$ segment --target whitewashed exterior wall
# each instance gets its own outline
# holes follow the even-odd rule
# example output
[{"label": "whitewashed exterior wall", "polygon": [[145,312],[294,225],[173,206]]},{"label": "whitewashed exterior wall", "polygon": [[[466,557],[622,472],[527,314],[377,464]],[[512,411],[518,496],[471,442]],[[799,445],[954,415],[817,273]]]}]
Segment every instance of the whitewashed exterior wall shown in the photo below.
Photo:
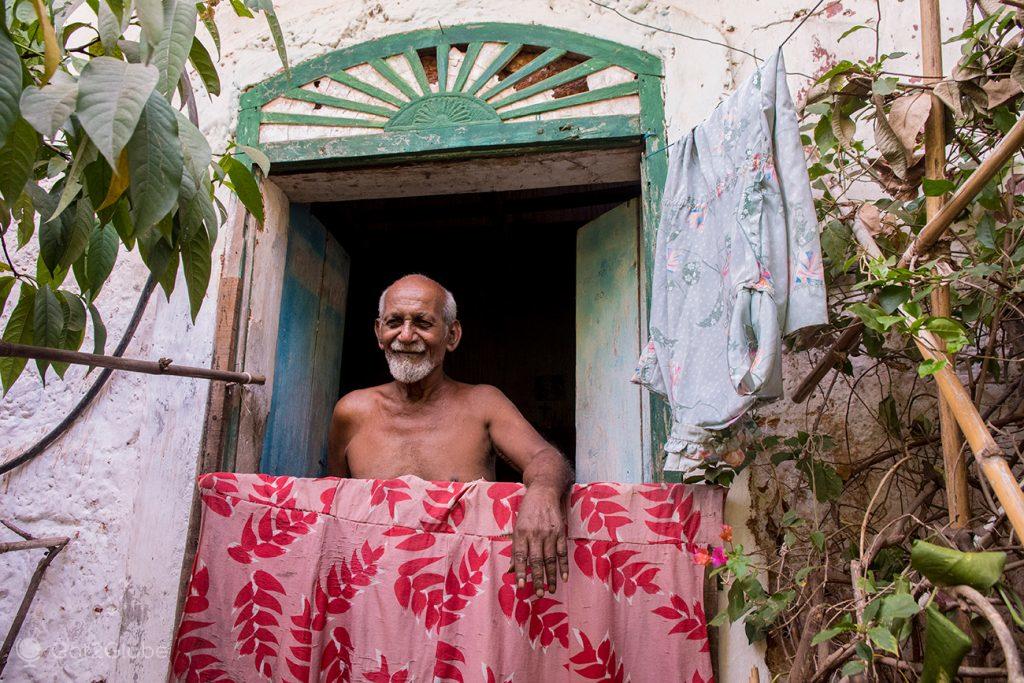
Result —
[{"label": "whitewashed exterior wall", "polygon": [[[207,387],[206,382],[116,373],[93,406],[61,441],[40,457],[0,481],[0,515],[40,535],[69,535],[72,541],[46,574],[4,678],[13,681],[156,681],[165,676],[197,455],[200,451]],[[751,71],[753,60],[744,54],[639,26],[585,0],[450,0],[442,12],[433,0],[292,0],[276,3],[292,61],[296,63],[331,50],[404,31],[470,22],[497,21],[544,25],[578,31],[644,49],[665,61],[666,124],[672,141],[708,114],[719,99]],[[688,1],[606,0],[637,21],[725,43],[767,56],[791,30],[810,0],[768,0],[728,3]],[[234,129],[239,91],[279,71],[280,65],[263,20],[236,20],[226,8],[217,13],[223,42],[220,98],[200,98],[201,127],[220,150]],[[159,291],[154,296],[127,355],[144,358],[168,357],[183,364],[208,365],[212,351],[216,286],[212,286],[197,324],[191,324],[183,286],[167,301]],[[73,367],[63,382],[53,379],[45,390],[29,375],[0,404],[0,460],[16,456],[62,418],[94,378]],[[864,30],[837,44],[846,28],[875,18],[876,4],[868,0],[842,0],[825,5],[786,46],[789,71],[818,75],[836,58],[860,59],[874,53],[873,34]],[[98,304],[107,316],[112,349],[126,324],[147,272],[138,260],[123,255]],[[913,74],[918,68],[917,2],[882,2],[882,51],[901,50],[909,53],[892,68]],[[39,554],[34,552],[5,554],[0,563],[0,632],[6,632]],[[728,631],[722,639],[720,681],[747,681],[752,666],[762,666],[762,680],[770,680],[757,650],[747,646],[740,625]],[[730,496],[727,513],[740,543],[756,546],[745,527],[750,507],[744,477]],[[782,432],[806,427],[806,407],[781,402],[771,409]],[[805,359],[787,358],[786,385],[792,388],[806,370]],[[958,32],[963,10],[958,4],[942,26],[946,37]],[[795,75],[790,83],[795,94],[805,89],[807,79]],[[846,391],[838,387],[832,398],[841,406]],[[212,283],[217,283],[219,261],[216,257]],[[222,235],[215,256],[224,251]]]}]

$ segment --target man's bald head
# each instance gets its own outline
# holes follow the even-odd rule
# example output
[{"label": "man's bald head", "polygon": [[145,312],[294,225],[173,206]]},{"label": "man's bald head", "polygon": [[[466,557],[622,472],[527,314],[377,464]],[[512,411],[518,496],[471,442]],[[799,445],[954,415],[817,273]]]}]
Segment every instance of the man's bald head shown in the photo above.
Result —
[{"label": "man's bald head", "polygon": [[457,319],[457,308],[455,300],[450,291],[445,288],[439,283],[431,278],[420,274],[409,274],[398,279],[383,291],[379,299],[378,312],[378,317],[383,317],[386,309],[387,300],[389,293],[396,295],[400,292],[416,292],[431,291],[437,302],[441,311],[443,320],[446,325],[450,325]]}]

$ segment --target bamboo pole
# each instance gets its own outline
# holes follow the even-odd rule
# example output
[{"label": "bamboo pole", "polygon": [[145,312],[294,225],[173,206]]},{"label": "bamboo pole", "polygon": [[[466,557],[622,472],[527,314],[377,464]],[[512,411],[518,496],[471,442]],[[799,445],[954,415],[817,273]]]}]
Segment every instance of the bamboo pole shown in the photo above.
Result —
[{"label": "bamboo pole", "polygon": [[[947,485],[946,494],[950,525],[954,529],[966,528],[970,518],[970,509],[965,456],[962,452],[962,439],[956,420],[946,399],[940,394],[938,404],[941,447]],[[925,84],[939,82],[943,75],[939,0],[920,0],[922,54],[921,59]],[[945,147],[944,104],[934,93],[930,93],[930,112],[924,128],[925,179],[945,179]],[[947,284],[935,288],[930,294],[932,314],[936,316],[949,317],[951,313],[950,290]],[[925,196],[926,220],[931,221],[941,209],[945,200],[944,196]],[[955,369],[953,356],[945,352],[945,342],[939,339],[939,350],[943,352],[950,367]]]},{"label": "bamboo pole", "polygon": [[[929,250],[950,226],[955,218],[975,197],[1002,166],[1024,143],[1024,117],[1021,117],[1000,141],[976,170],[957,190],[950,199],[925,226],[904,253],[899,262],[899,267],[905,267]],[[850,324],[795,390],[791,400],[797,403],[803,402],[833,366],[844,359],[847,353],[858,340],[863,329],[863,322],[857,320]]]},{"label": "bamboo pole", "polygon": [[51,362],[61,362],[107,368],[149,374],[179,376],[230,382],[241,384],[265,384],[265,377],[244,372],[234,372],[187,366],[175,366],[170,359],[162,359],[158,361],[148,361],[65,350],[17,344],[0,341],[0,356],[15,357],[44,360]]}]

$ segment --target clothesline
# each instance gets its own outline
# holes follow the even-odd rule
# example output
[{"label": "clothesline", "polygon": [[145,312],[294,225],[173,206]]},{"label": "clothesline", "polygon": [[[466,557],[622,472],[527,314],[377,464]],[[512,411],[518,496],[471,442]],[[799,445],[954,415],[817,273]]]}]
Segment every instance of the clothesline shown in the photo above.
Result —
[{"label": "clothesline", "polygon": [[[685,38],[691,40],[715,45],[750,56],[758,63],[765,61],[754,53],[745,50],[725,43],[691,35],[677,31],[656,26],[642,22],[626,15],[614,7],[594,0],[589,0],[593,4],[613,12],[620,17],[632,23],[658,31]],[[798,23],[776,48],[775,52],[781,49],[803,26],[810,17],[814,15],[826,0],[819,0],[811,9],[807,11]],[[645,154],[644,160],[656,154],[664,152],[679,141],[677,140]],[[645,140],[654,134],[650,132],[644,132],[643,136]],[[806,77],[811,78],[806,74],[795,72],[786,72]]]}]

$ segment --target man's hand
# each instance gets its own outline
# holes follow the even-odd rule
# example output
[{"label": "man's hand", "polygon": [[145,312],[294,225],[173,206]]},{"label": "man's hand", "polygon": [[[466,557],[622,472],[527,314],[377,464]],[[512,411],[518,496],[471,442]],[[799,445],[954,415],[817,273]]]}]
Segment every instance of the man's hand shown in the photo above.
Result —
[{"label": "man's hand", "polygon": [[557,588],[558,574],[564,582],[568,577],[568,561],[565,518],[561,501],[562,491],[555,487],[536,484],[527,487],[519,509],[513,535],[513,566],[518,587],[525,587],[528,570],[537,596],[542,597],[545,587],[553,594]]}]

